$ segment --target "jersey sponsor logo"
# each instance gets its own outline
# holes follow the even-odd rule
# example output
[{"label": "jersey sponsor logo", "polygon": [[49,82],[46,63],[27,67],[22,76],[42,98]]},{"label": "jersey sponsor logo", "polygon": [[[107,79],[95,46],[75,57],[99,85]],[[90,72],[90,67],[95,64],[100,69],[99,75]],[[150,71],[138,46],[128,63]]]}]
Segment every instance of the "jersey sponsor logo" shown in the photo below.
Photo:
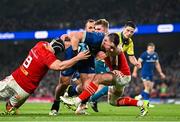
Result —
[{"label": "jersey sponsor logo", "polygon": [[148,60],[145,61],[147,62],[156,62],[156,60],[152,59]]}]

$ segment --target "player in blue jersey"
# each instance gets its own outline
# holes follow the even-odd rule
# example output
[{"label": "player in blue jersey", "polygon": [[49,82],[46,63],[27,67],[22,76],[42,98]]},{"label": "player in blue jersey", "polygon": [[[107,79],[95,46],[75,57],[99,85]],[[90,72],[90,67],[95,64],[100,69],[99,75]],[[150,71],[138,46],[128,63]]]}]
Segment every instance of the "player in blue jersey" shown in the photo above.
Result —
[{"label": "player in blue jersey", "polygon": [[[65,94],[65,96],[67,96],[71,97],[78,94],[82,91],[82,83],[80,81],[80,75],[78,71],[74,73],[71,80],[71,84],[68,86],[67,91]],[[87,32],[94,32],[95,30],[95,20],[91,19],[88,19],[86,22],[84,31],[85,30]],[[87,47],[86,46],[84,43],[80,43],[79,46],[79,52],[82,51],[86,50]],[[68,53],[67,54],[68,56]]]},{"label": "player in blue jersey", "polygon": [[[109,71],[109,69],[106,65],[105,62],[104,58],[105,60],[106,55],[103,51],[99,51],[96,56],[95,61],[95,73],[103,73]],[[94,25],[95,32],[99,32],[101,33],[108,34],[109,32],[109,22],[105,19],[100,19],[95,22],[95,27]],[[77,114],[84,114],[87,112],[84,110],[88,108],[87,104],[85,104],[89,99],[86,100],[82,102],[83,103],[79,105],[81,106],[78,106],[76,113]],[[97,91],[101,90],[104,86],[105,85],[100,85],[99,84],[98,89]]]},{"label": "player in blue jersey", "polygon": [[[55,99],[53,104],[51,108],[51,112],[50,110],[49,115],[57,115],[58,113],[60,103],[59,98],[59,96],[62,94],[59,92],[61,88],[61,84],[60,82],[64,82],[69,81],[66,83],[69,83],[71,81],[76,84],[79,84],[77,91],[76,88],[71,86],[72,85],[67,84],[68,88],[72,88],[73,90],[73,92],[69,92],[72,94],[68,94],[71,96],[78,92],[80,92],[81,87],[82,85],[80,81],[80,75],[78,71],[76,71],[75,73],[74,68],[75,67],[70,68],[63,72],[67,72],[65,74],[69,75],[68,74],[69,71],[70,73],[74,72],[74,75],[73,73],[72,77],[65,76],[61,75],[61,72],[60,75],[59,81],[58,85],[56,86],[55,93]],[[86,22],[85,27],[85,31],[90,32],[94,32],[94,28],[95,20],[91,19],[88,19]],[[67,59],[70,59],[72,56],[72,49],[70,46],[67,50],[66,48],[65,54],[65,58]],[[71,41],[69,36],[67,35],[69,34],[63,34],[61,37],[61,39],[68,41]],[[81,43],[83,44],[79,44],[79,47],[83,46],[85,44]]]},{"label": "player in blue jersey", "polygon": [[[77,68],[81,75],[80,76],[83,83],[83,85],[89,84],[88,83],[91,78],[92,80],[93,75],[95,75],[95,70],[94,59],[97,53],[101,50],[105,51],[110,55],[117,55],[119,52],[117,45],[119,42],[119,37],[118,35],[114,33],[106,35],[105,35],[101,33],[97,33],[81,32],[73,32],[69,34],[68,35],[71,41],[72,47],[69,47],[69,52],[66,58],[71,58],[77,54],[78,52],[78,45],[81,41],[82,42],[88,45],[89,48],[92,56],[87,60],[85,60],[81,62],[76,66],[72,68],[69,70],[64,71],[60,74],[62,75],[60,79],[59,85],[55,88],[60,90],[57,92],[56,93],[56,100],[53,105],[51,110],[58,108],[59,110],[59,106],[57,107],[57,104],[59,104],[59,96],[62,96],[69,83],[69,80],[74,72],[74,71],[78,70],[75,68]],[[85,82],[86,81],[88,82]]]},{"label": "player in blue jersey", "polygon": [[[104,55],[103,51],[99,51],[96,56],[95,65],[95,72],[97,73],[101,73],[99,72],[103,73],[106,69],[104,69],[105,67],[104,68],[105,64],[104,59],[105,53]],[[109,26],[109,22],[105,19],[100,19],[96,21],[95,22],[94,27],[94,31],[96,32],[105,33],[103,34],[108,34]],[[72,96],[76,95],[82,91],[82,90],[80,86],[82,85],[80,84],[76,86],[77,85],[75,85],[68,87],[67,92],[68,92],[68,96],[72,97]],[[101,87],[101,86],[102,85],[98,86]]]},{"label": "player in blue jersey", "polygon": [[[99,51],[96,56],[95,63],[95,73],[102,73],[107,72],[108,68],[105,63],[104,59],[106,56],[106,55],[103,51]],[[95,32],[99,32],[101,33],[108,34],[109,28],[109,22],[105,19],[100,19],[96,21],[95,20],[94,28]],[[72,96],[77,95],[82,91],[82,87],[81,87],[82,85],[79,81],[76,86],[76,84],[70,85],[68,86],[67,91],[64,96],[66,97],[69,96],[67,97],[72,97]],[[85,113],[85,111],[88,107],[86,103],[87,103],[88,99],[87,100],[82,102],[80,106],[78,107],[79,109],[75,112],[78,114],[80,113],[81,114]],[[99,85],[98,90],[103,89],[101,88],[105,86],[103,85]],[[80,80],[76,80],[74,81],[78,81]],[[83,44],[85,43],[80,43]],[[77,79],[76,77],[75,79]],[[84,112],[82,112],[83,110]]]},{"label": "player in blue jersey", "polygon": [[[147,50],[141,54],[138,60],[138,62],[142,63],[141,75],[141,79],[142,79],[144,85],[144,89],[141,93],[141,94],[135,97],[135,99],[140,99],[149,100],[150,96],[150,93],[153,87],[153,83],[154,69],[156,68],[160,75],[163,80],[165,77],[164,73],[162,71],[161,66],[159,62],[159,58],[157,53],[155,51],[155,45],[153,43],[149,43],[147,46]],[[137,67],[134,67],[134,70],[132,76],[136,78],[137,77],[137,73],[138,69]]]}]

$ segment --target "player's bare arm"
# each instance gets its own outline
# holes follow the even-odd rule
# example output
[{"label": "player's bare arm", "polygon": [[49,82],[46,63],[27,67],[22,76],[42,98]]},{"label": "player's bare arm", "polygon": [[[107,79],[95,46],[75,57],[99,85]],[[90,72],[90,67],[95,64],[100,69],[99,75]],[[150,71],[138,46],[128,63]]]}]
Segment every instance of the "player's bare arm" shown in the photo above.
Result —
[{"label": "player's bare arm", "polygon": [[69,35],[71,42],[72,47],[74,51],[77,50],[78,50],[79,41],[80,42],[81,42],[83,38],[84,34],[83,36],[83,32],[73,32],[69,34]]},{"label": "player's bare arm", "polygon": [[69,60],[63,61],[57,60],[52,63],[49,68],[55,70],[64,70],[71,67],[75,64],[80,60],[83,60],[88,58],[89,57],[90,57],[89,51],[84,51],[86,52],[81,52],[76,56]]},{"label": "player's bare arm", "polygon": [[161,77],[163,79],[166,77],[164,73],[162,71],[161,66],[159,62],[160,61],[156,61],[155,66]]},{"label": "player's bare arm", "polygon": [[128,56],[129,60],[132,64],[138,68],[141,68],[141,63],[138,61],[137,60],[135,56],[134,55],[132,56]]},{"label": "player's bare arm", "polygon": [[[132,76],[136,78],[137,78],[137,72],[139,68],[135,65],[133,71]],[[139,58],[137,62],[139,63],[137,64],[141,64],[142,62],[143,61]]]}]

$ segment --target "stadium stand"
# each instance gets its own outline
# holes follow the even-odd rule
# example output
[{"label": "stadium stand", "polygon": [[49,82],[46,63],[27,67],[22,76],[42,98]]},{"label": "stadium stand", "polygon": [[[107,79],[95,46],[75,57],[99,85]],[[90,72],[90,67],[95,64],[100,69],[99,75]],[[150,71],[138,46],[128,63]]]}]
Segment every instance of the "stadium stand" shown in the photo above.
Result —
[{"label": "stadium stand", "polygon": [[[75,28],[84,27],[84,21],[90,18],[97,19],[101,18],[105,18],[110,22],[110,26],[117,26],[122,25],[129,19],[133,20],[139,24],[146,24],[169,23],[174,23],[179,22],[180,15],[178,11],[180,11],[180,6],[179,8],[180,1],[178,0],[168,1],[170,0],[154,0],[154,2],[151,0],[142,1],[144,0],[132,1],[128,0],[124,1],[114,0],[108,1],[110,0],[104,0],[100,2],[98,0],[94,0],[83,2],[83,0],[67,0],[61,1],[55,0],[51,1],[47,0],[33,0],[28,2],[21,0],[16,1],[6,0],[2,0],[0,6],[1,10],[0,23],[1,23],[0,27],[0,31],[20,31],[33,30],[40,29],[38,30],[48,29],[52,29]],[[157,4],[153,4],[156,2]]]}]

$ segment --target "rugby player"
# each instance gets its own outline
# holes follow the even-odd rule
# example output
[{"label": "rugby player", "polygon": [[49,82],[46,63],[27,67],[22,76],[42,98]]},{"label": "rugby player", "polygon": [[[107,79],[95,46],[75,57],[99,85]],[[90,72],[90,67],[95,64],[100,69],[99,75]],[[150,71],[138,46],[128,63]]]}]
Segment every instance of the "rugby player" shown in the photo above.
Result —
[{"label": "rugby player", "polygon": [[56,39],[53,39],[50,43],[43,41],[38,42],[29,52],[28,56],[27,57],[21,65],[9,76],[8,76],[0,82],[0,98],[5,98],[10,97],[10,98],[7,102],[6,107],[6,111],[2,114],[16,114],[16,111],[27,99],[35,90],[38,86],[41,80],[47,72],[49,69],[56,70],[64,70],[72,66],[80,60],[86,59],[90,56],[88,51],[84,52],[81,52],[76,56],[66,61],[61,61],[55,57],[57,54],[64,51],[68,46],[69,48],[69,42],[64,42],[59,38]]},{"label": "rugby player", "polygon": [[136,100],[132,98],[128,97],[121,97],[121,96],[126,85],[128,85],[131,79],[131,76],[130,69],[127,62],[126,58],[123,52],[122,52],[117,56],[109,56],[105,59],[106,63],[112,72],[105,73],[101,74],[96,74],[93,79],[94,80],[88,80],[90,81],[81,94],[77,97],[73,99],[72,99],[61,97],[61,100],[67,105],[74,110],[79,106],[81,102],[85,100],[89,97],[95,93],[98,88],[99,84],[101,84],[109,86],[108,101],[111,105],[116,106],[136,106],[141,108],[140,116],[145,116],[148,112],[148,101]]},{"label": "rugby player", "polygon": [[[81,92],[82,90],[82,84],[80,80],[80,76],[79,72],[74,70],[74,67],[71,68],[62,72],[60,72],[59,82],[56,87],[55,92],[55,99],[52,105],[51,110],[49,113],[49,115],[57,115],[59,110],[60,104],[59,98],[61,94],[62,96],[61,91],[62,87],[61,86],[61,82],[62,82],[66,83],[66,87],[64,83],[64,86],[65,88],[62,89],[66,89],[67,87],[67,93],[63,94],[66,96],[72,96]],[[88,19],[86,22],[85,27],[85,31],[90,32],[94,32],[94,28],[95,20],[91,19]],[[69,59],[69,54],[72,58],[71,51],[72,51],[71,47],[66,50],[65,51],[65,58]],[[70,42],[71,41],[69,36],[67,35],[69,34],[63,34],[61,37],[61,39],[65,40]],[[78,85],[71,86],[73,85],[69,85],[71,80],[73,83]],[[83,44],[81,45],[80,43],[79,47],[83,45]],[[70,75],[69,73],[70,71]]]},{"label": "rugby player", "polygon": [[[159,57],[157,53],[156,51],[155,53],[155,45],[153,43],[149,43],[147,46],[147,50],[141,54],[138,60],[141,64],[142,62],[141,78],[143,82],[144,88],[140,94],[141,95],[136,96],[135,99],[140,99],[149,100],[150,96],[150,93],[152,89],[154,84],[153,81],[154,71],[154,67],[155,67],[163,80],[165,78],[165,74],[162,71],[161,66],[159,62]],[[138,69],[137,67],[134,67],[134,70],[132,76],[136,78],[137,77],[137,73]],[[152,105],[151,105],[152,107],[154,106]]]},{"label": "rugby player", "polygon": [[[138,67],[136,68],[141,68],[141,63],[137,61],[136,57],[134,55],[134,46],[133,42],[132,37],[134,34],[136,27],[136,25],[131,21],[127,21],[125,24],[122,32],[117,32],[117,33],[119,36],[120,43],[118,44],[122,46],[123,53],[124,52],[128,55],[129,61],[134,65]],[[104,87],[96,93],[90,98],[91,104],[90,104],[94,111],[96,112],[100,111],[98,109],[97,103],[97,100],[101,97],[107,94],[108,92],[108,87],[106,87],[108,86]]]}]

